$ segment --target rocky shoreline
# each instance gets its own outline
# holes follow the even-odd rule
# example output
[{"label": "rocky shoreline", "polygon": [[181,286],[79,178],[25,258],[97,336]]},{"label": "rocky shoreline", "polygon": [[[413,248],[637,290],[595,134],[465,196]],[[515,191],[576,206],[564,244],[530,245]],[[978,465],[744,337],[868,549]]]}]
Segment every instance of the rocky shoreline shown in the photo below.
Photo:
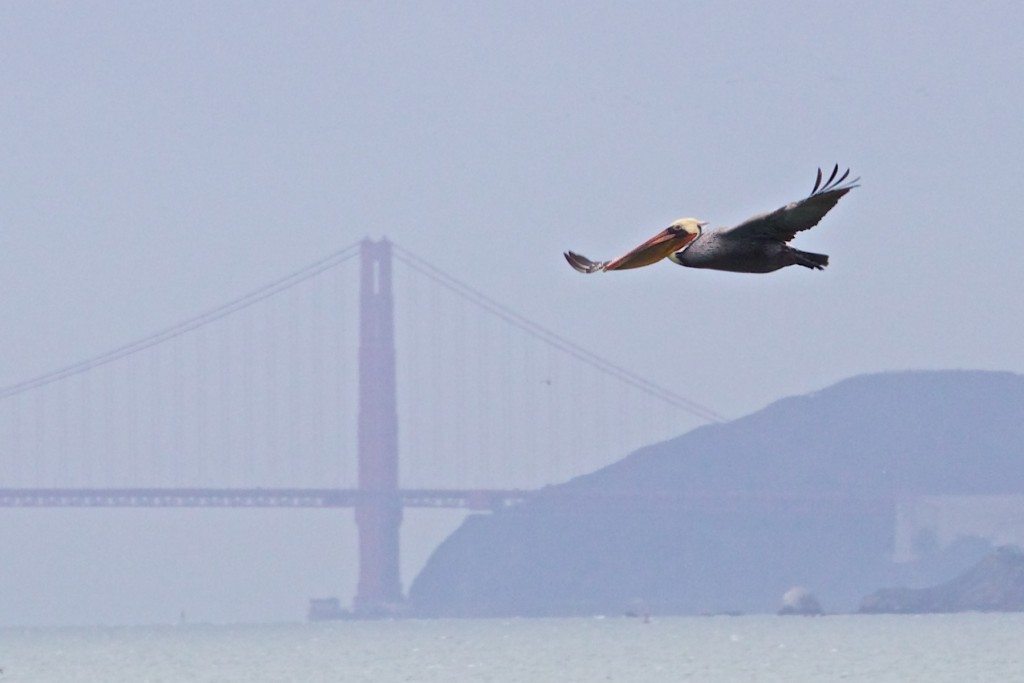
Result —
[{"label": "rocky shoreline", "polygon": [[882,589],[864,598],[858,611],[867,614],[889,613],[896,614],[950,613],[967,611],[1008,612],[1024,611],[1024,552],[1018,546],[1002,546],[981,560],[978,564],[946,583],[924,589],[894,588]]}]

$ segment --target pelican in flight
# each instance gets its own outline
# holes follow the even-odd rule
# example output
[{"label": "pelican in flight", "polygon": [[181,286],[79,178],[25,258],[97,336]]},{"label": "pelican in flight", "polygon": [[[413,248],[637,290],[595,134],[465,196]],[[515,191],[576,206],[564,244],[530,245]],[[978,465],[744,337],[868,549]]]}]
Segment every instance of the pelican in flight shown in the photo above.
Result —
[{"label": "pelican in flight", "polygon": [[812,228],[833,208],[841,197],[858,185],[859,178],[848,180],[849,170],[837,178],[839,168],[837,164],[828,179],[822,184],[823,175],[820,167],[810,196],[768,213],[756,216],[734,227],[703,231],[707,223],[694,218],[679,219],[650,239],[627,253],[613,260],[596,262],[572,251],[565,252],[564,256],[572,267],[581,273],[629,269],[650,265],[666,258],[681,266],[738,272],[765,273],[794,265],[820,270],[828,265],[828,255],[800,251],[788,245],[798,232]]}]

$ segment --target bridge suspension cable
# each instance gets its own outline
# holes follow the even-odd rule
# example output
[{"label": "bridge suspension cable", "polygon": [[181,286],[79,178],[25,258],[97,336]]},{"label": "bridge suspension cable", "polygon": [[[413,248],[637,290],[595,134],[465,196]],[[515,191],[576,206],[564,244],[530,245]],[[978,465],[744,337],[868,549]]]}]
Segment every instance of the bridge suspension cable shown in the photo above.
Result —
[{"label": "bridge suspension cable", "polygon": [[684,397],[671,390],[656,384],[591,352],[560,335],[533,322],[398,245],[393,244],[394,256],[407,266],[437,284],[540,341],[600,371],[653,397],[709,422],[724,422],[725,418],[711,408]]},{"label": "bridge suspension cable", "polygon": [[328,256],[224,304],[154,333],[95,356],[41,375],[7,386],[0,389],[0,400],[9,398],[127,357],[202,327],[289,289],[345,262],[358,255],[359,242],[354,242]]}]

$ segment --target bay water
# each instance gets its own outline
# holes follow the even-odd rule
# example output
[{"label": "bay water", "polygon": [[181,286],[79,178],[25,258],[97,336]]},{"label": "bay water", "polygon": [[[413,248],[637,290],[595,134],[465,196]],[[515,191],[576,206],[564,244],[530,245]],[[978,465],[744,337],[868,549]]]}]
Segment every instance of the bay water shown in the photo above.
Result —
[{"label": "bay water", "polygon": [[842,615],[818,617],[737,616],[633,618],[398,620],[260,625],[199,625],[0,629],[0,683],[19,681],[364,681],[368,682],[459,681],[816,681],[839,680],[888,681],[1024,681],[1024,614],[968,614],[948,615]]}]

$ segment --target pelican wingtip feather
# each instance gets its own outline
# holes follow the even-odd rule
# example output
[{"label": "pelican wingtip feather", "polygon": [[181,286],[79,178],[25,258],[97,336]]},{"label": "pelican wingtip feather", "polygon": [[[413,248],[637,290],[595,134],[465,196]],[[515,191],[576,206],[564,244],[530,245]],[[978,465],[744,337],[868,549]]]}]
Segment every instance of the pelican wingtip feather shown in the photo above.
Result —
[{"label": "pelican wingtip feather", "polygon": [[570,266],[579,272],[584,274],[591,273],[603,270],[604,263],[595,262],[581,255],[570,250],[563,253],[563,255]]},{"label": "pelican wingtip feather", "polygon": [[850,169],[848,167],[843,174],[837,178],[839,167],[836,163],[828,179],[822,184],[822,180],[824,176],[822,169],[818,167],[816,180],[810,196],[821,194],[831,191],[840,190],[848,190],[859,186],[860,176],[846,181],[850,173]]}]

